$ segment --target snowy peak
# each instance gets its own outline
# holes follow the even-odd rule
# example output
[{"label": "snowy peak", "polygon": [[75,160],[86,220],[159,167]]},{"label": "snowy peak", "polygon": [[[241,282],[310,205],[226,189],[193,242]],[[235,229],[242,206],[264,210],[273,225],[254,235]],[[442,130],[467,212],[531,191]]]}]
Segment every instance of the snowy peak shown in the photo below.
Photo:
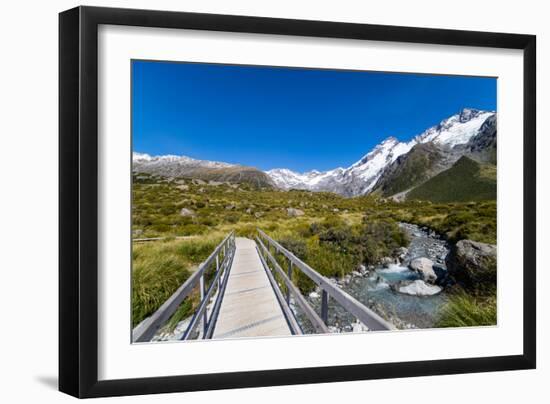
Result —
[{"label": "snowy peak", "polygon": [[484,113],[485,111],[469,108],[464,108],[459,114],[459,122],[464,123],[473,119]]},{"label": "snowy peak", "polygon": [[133,152],[132,159],[133,162],[142,162],[151,161],[152,159],[152,157],[150,155],[145,153]]},{"label": "snowy peak", "polygon": [[490,117],[495,115],[495,112],[478,110],[476,109],[465,108],[458,113],[440,122],[439,124],[428,129],[414,139],[418,143],[434,142],[436,145],[452,148],[458,145],[466,144],[471,138],[477,134],[485,121]]},{"label": "snowy peak", "polygon": [[390,151],[400,142],[394,137],[389,137],[376,146],[373,150],[368,153],[358,161],[349,168],[357,167],[361,165],[365,164],[374,159],[378,156],[385,156],[392,152]]},{"label": "snowy peak", "polygon": [[296,189],[311,190],[315,191],[320,189],[327,180],[337,180],[340,175],[344,170],[343,168],[339,168],[325,172],[321,172],[317,170],[312,170],[305,173],[300,173],[287,169],[282,169],[273,169],[265,172],[267,173],[278,187],[286,190],[291,189]]},{"label": "snowy peak", "polygon": [[368,193],[375,184],[384,168],[393,162],[401,155],[408,152],[414,145],[414,143],[407,143],[399,142],[397,138],[393,137],[389,137],[382,142],[360,160],[345,170],[344,176],[346,177],[348,185],[346,195],[356,195]]}]

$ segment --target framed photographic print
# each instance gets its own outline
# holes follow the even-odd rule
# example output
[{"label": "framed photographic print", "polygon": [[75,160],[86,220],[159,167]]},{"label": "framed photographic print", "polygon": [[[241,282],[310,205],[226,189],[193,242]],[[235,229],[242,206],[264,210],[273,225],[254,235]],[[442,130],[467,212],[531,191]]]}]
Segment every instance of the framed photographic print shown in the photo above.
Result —
[{"label": "framed photographic print", "polygon": [[79,398],[535,368],[535,317],[535,36],[525,35],[173,12],[80,7],[60,13],[60,377],[60,390]]}]

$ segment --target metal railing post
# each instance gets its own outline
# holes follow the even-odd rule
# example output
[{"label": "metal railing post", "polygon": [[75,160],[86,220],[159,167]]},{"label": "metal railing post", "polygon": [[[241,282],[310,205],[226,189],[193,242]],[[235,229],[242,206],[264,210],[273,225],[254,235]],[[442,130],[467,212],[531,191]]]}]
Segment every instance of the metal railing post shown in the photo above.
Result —
[{"label": "metal railing post", "polygon": [[[291,260],[289,258],[288,263],[288,272],[287,270],[288,277],[292,283],[292,269],[293,265]],[[290,288],[287,288],[286,299],[288,305],[290,302]]]},{"label": "metal railing post", "polygon": [[322,290],[322,295],[321,314],[321,318],[326,325],[328,325],[328,297],[329,297],[328,293],[324,290]]},{"label": "metal railing post", "polygon": [[[202,275],[200,279],[200,292],[201,304],[205,298],[206,291],[205,290],[205,284],[204,275]],[[207,326],[207,310],[205,310],[203,314],[203,339],[206,334]]]},{"label": "metal railing post", "polygon": [[[220,254],[216,255],[216,273],[218,273],[220,269],[219,262],[219,255]],[[220,288],[221,282],[221,275],[218,279],[218,288]],[[225,248],[224,246],[224,250],[225,252]],[[224,257],[225,259],[225,255],[224,253]]]}]

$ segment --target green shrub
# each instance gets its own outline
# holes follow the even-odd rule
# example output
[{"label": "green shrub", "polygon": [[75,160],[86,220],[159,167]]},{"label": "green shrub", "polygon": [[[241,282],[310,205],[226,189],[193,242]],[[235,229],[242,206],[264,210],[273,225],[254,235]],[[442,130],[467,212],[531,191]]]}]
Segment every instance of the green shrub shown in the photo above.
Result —
[{"label": "green shrub", "polygon": [[190,225],[186,225],[179,228],[182,236],[198,235],[203,234],[207,231],[208,227],[204,225],[196,224],[188,224]]},{"label": "green shrub", "polygon": [[239,226],[236,230],[236,236],[239,237],[244,237],[249,238],[254,240],[257,235],[257,228],[256,224],[248,224],[243,226]]},{"label": "green shrub", "polygon": [[308,255],[308,250],[305,241],[301,239],[289,237],[279,238],[278,242],[285,248],[294,254],[298,258],[302,260],[306,260]]},{"label": "green shrub", "polygon": [[192,239],[194,240],[187,240],[184,242],[179,244],[176,251],[187,259],[193,262],[201,262],[207,258],[214,250],[218,243],[217,239],[198,240]]},{"label": "green shrub", "polygon": [[392,255],[397,248],[407,246],[409,242],[407,235],[395,222],[386,220],[371,220],[365,219],[359,241],[363,257],[363,261],[367,264],[375,264],[379,262],[381,258]]},{"label": "green shrub", "polygon": [[171,227],[169,225],[161,223],[157,223],[159,224],[153,224],[149,226],[149,229],[153,231],[161,233],[165,232],[169,232],[171,229]]},{"label": "green shrub", "polygon": [[236,214],[225,215],[225,221],[232,224],[238,223],[240,219],[240,215]]}]

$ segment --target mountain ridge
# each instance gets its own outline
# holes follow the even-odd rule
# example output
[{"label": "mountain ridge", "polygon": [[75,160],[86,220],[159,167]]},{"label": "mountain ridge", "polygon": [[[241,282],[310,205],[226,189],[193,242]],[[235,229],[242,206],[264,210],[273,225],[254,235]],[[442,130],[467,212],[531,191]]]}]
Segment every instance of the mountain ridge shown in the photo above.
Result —
[{"label": "mountain ridge", "polygon": [[340,167],[325,171],[313,170],[301,173],[285,168],[277,168],[265,171],[236,164],[196,159],[185,156],[176,156],[172,155],[156,156],[135,152],[133,156],[133,171],[175,177],[179,176],[203,179],[242,182],[249,182],[258,186],[275,187],[285,190],[296,189],[332,192],[350,197],[370,194],[375,192],[385,196],[406,192],[428,180],[439,173],[451,167],[458,159],[464,155],[484,163],[496,164],[496,112],[468,108],[464,108],[457,113],[443,120],[407,141],[403,142],[392,136],[385,139],[348,168]]},{"label": "mountain ridge", "polygon": [[264,172],[253,167],[214,161],[200,160],[185,156],[168,155],[160,156],[151,156],[145,153],[134,152],[132,156],[132,171],[139,173],[144,173],[176,178],[176,177],[193,178],[208,181],[246,183],[260,188],[264,187],[273,188],[275,185],[269,176]]},{"label": "mountain ridge", "polygon": [[316,175],[311,175],[312,171],[302,174],[286,169],[273,169],[266,172],[273,180],[278,187],[284,189],[302,189],[314,191],[327,191],[339,193],[348,196],[355,196],[368,194],[378,189],[387,169],[401,157],[409,153],[416,145],[429,143],[434,145],[441,153],[449,156],[449,161],[430,174],[434,175],[448,168],[462,155],[467,153],[466,146],[479,132],[488,119],[494,118],[495,126],[493,137],[496,132],[496,112],[465,108],[457,113],[443,120],[406,142],[402,142],[392,136],[385,139],[348,168],[339,168],[322,172],[316,171]]}]

